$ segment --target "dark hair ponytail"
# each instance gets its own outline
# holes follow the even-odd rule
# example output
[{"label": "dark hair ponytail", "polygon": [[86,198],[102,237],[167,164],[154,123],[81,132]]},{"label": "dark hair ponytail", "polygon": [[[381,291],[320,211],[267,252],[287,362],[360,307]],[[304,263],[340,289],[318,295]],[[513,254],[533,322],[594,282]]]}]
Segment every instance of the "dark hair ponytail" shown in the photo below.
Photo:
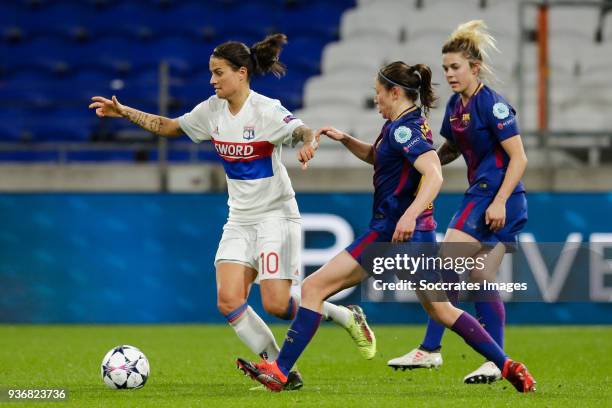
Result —
[{"label": "dark hair ponytail", "polygon": [[273,34],[267,36],[264,40],[256,43],[250,48],[255,64],[253,72],[260,75],[271,73],[279,78],[286,73],[286,66],[278,60],[283,47],[287,42],[287,37],[283,34]]},{"label": "dark hair ponytail", "polygon": [[238,70],[241,67],[247,67],[249,80],[253,74],[262,75],[271,73],[277,77],[284,76],[287,67],[278,60],[283,47],[287,42],[287,37],[283,34],[273,34],[268,36],[263,40],[256,43],[250,48],[242,42],[234,41],[228,41],[216,47],[212,52],[213,57],[224,59],[231,65],[234,70]]},{"label": "dark hair ponytail", "polygon": [[427,65],[423,64],[415,64],[417,65],[411,66],[409,72],[417,73],[420,78],[419,95],[421,105],[426,116],[428,115],[430,110],[435,107],[435,103],[437,99],[434,92],[432,85],[432,71]]},{"label": "dark hair ponytail", "polygon": [[400,87],[404,92],[406,97],[414,101],[420,100],[425,115],[429,114],[429,110],[435,106],[436,97],[432,87],[432,73],[430,68],[424,64],[417,64],[412,66],[400,61],[389,63],[378,72],[378,79],[379,83],[389,90],[394,86]]}]

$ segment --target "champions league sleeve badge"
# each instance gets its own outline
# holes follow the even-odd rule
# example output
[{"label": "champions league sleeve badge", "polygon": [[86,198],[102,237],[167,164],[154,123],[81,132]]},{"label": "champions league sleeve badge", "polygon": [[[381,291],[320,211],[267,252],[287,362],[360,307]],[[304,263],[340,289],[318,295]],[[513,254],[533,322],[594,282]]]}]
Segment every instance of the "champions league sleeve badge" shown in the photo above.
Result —
[{"label": "champions league sleeve badge", "polygon": [[394,137],[397,142],[401,144],[403,144],[410,140],[412,133],[411,129],[405,126],[399,126],[394,132]]},{"label": "champions league sleeve badge", "polygon": [[508,106],[504,103],[500,102],[493,104],[493,115],[498,119],[502,120],[508,117],[510,112]]}]

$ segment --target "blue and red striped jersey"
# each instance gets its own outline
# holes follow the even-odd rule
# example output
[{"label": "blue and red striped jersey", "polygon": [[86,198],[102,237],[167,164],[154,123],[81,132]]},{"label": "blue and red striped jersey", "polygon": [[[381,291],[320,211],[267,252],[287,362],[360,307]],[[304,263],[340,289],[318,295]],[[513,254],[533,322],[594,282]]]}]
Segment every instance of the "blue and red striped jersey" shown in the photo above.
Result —
[{"label": "blue and red striped jersey", "polygon": [[[467,164],[469,187],[466,193],[482,195],[495,195],[502,183],[509,163],[509,157],[501,145],[502,141],[519,134],[514,108],[500,95],[490,88],[481,83],[474,94],[464,106],[458,93],[452,96],[447,104],[440,134],[458,147]],[[523,185],[520,181],[513,192],[525,192]]]},{"label": "blue and red striped jersey", "polygon": [[[414,200],[417,194],[422,176],[414,167],[414,163],[421,154],[434,149],[431,130],[419,107],[415,106],[395,121],[386,121],[374,145],[374,176],[373,180],[374,188],[373,218],[372,223],[378,223],[378,220],[395,224]],[[426,231],[435,230],[436,224],[433,215],[433,203],[417,219],[417,230]]]}]

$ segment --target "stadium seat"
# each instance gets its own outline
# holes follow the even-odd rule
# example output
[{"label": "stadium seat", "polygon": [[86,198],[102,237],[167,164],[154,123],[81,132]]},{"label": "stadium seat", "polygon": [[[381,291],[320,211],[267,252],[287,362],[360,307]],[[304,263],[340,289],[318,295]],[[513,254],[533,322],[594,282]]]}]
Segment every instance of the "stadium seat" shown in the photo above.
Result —
[{"label": "stadium seat", "polygon": [[0,12],[0,27],[4,28],[6,27],[17,26],[16,22],[22,19],[21,15],[23,11],[18,5],[12,2],[7,2],[2,4],[0,10],[3,12]]},{"label": "stadium seat", "polygon": [[288,42],[281,55],[280,59],[286,64],[288,71],[298,70],[307,76],[311,76],[320,73],[321,67],[321,57],[322,51],[325,45],[324,41],[317,37],[297,37],[295,38],[288,38]]},{"label": "stadium seat", "polygon": [[[472,20],[482,18],[482,9],[476,7],[472,8],[467,6],[459,8],[455,7],[450,7],[446,4],[437,4],[434,6],[427,6],[415,13],[412,13],[405,23],[404,28],[406,35],[407,41],[418,41],[419,34],[425,33],[429,34],[434,33],[438,33],[441,38],[440,47],[453,30],[460,24]],[[430,24],[433,20],[437,23],[434,25]]]},{"label": "stadium seat", "polygon": [[245,42],[248,46],[252,46],[255,42],[263,40],[266,35],[277,31],[276,25],[278,20],[276,10],[272,9],[265,5],[255,4],[247,4],[228,10],[224,12],[224,18],[226,22],[256,21],[256,24],[224,24],[218,23],[216,29],[221,40],[219,41],[236,40]]},{"label": "stadium seat", "polygon": [[[577,50],[579,56],[580,74],[586,77],[588,76],[597,75],[597,79],[604,79],[604,76],[609,82],[610,65],[612,62],[612,41],[599,43],[591,43],[587,46],[584,46]],[[607,72],[605,69],[607,64]]]},{"label": "stadium seat", "polygon": [[126,38],[132,38],[133,34],[138,33],[138,27],[150,27],[154,30],[160,22],[161,18],[155,18],[159,15],[154,8],[146,7],[130,2],[121,2],[96,11],[91,17],[87,18],[84,22],[87,26],[95,35],[95,39],[111,36],[120,36]]},{"label": "stadium seat", "polygon": [[556,38],[555,33],[559,32],[568,31],[578,37],[582,37],[587,39],[593,41],[595,37],[595,33],[600,11],[600,7],[578,6],[557,6],[549,7],[549,31],[552,38]]},{"label": "stadium seat", "polygon": [[586,131],[600,131],[612,128],[612,120],[609,114],[612,107],[612,103],[606,104],[606,100],[597,100],[589,98],[581,98],[581,100],[556,109],[551,109],[551,119],[550,124],[551,130]]},{"label": "stadium seat", "polygon": [[59,109],[55,110],[44,110],[30,111],[28,114],[28,121],[23,125],[24,132],[30,136],[33,141],[43,142],[52,141],[66,141],[81,142],[88,141],[90,136],[90,126],[93,119],[86,106],[76,110]]},{"label": "stadium seat", "polygon": [[[362,114],[362,110],[344,106],[336,106],[333,110],[326,106],[321,107],[311,107],[294,112],[295,116],[299,118],[308,126],[314,129],[317,129],[326,126],[332,126],[349,133],[353,133],[353,118]],[[321,138],[321,146],[324,147],[334,143],[326,138]]]},{"label": "stadium seat", "polygon": [[219,37],[218,28],[227,21],[225,11],[206,2],[183,2],[168,10],[159,10],[153,15],[154,20],[149,22],[156,27],[160,38],[168,34],[185,34],[193,37],[197,40],[205,39],[209,42],[223,41]]},{"label": "stadium seat", "polygon": [[[354,76],[341,73],[334,75],[328,75],[312,78],[307,81],[304,91],[304,105],[307,107],[313,107],[331,105],[353,106],[357,109],[362,109],[371,104],[374,94],[374,83],[375,73],[368,75],[358,75]],[[356,81],[356,77],[361,78]]]},{"label": "stadium seat", "polygon": [[360,115],[356,115],[351,118],[351,127],[353,132],[352,135],[368,143],[374,143],[379,134],[385,121],[379,113],[377,109],[371,109],[367,110],[363,110]]},{"label": "stadium seat", "polygon": [[429,38],[425,36],[422,41],[412,41],[395,47],[389,51],[389,54],[386,58],[386,62],[403,61],[411,66],[419,63],[428,65],[432,71],[432,82],[445,84],[444,75],[442,68],[442,58],[441,47],[435,47],[431,45],[434,40],[438,41],[438,37]]},{"label": "stadium seat", "polygon": [[352,70],[354,71],[359,70],[372,73],[377,72],[385,58],[387,51],[386,47],[381,47],[380,43],[373,41],[357,40],[355,41],[341,41],[329,45],[324,49],[322,59],[322,71],[324,74],[341,71]]},{"label": "stadium seat", "polygon": [[279,99],[286,108],[292,111],[302,106],[302,89],[305,78],[297,71],[288,71],[286,75],[279,79],[271,75],[263,76],[265,77],[254,78],[251,85],[254,90],[262,94],[275,99]]},{"label": "stadium seat", "polygon": [[[0,106],[0,142],[17,142],[22,140],[22,131],[25,118],[22,109],[12,107]],[[5,101],[4,97],[0,96],[0,101]]]},{"label": "stadium seat", "polygon": [[66,36],[70,37],[71,27],[75,27],[80,25],[82,21],[89,21],[92,17],[92,9],[83,4],[67,4],[59,2],[55,4],[51,3],[43,7],[32,9],[23,9],[18,14],[13,24],[22,28],[33,36],[49,36],[53,35]]},{"label": "stadium seat", "polygon": [[2,53],[6,53],[6,58],[5,62],[9,72],[14,72],[23,69],[33,68],[50,73],[61,73],[62,68],[61,64],[65,59],[68,47],[65,41],[57,38],[47,38],[43,37],[36,38],[26,42],[7,46]]},{"label": "stadium seat", "polygon": [[338,37],[340,18],[343,8],[339,8],[338,5],[330,7],[330,4],[316,4],[310,7],[291,9],[286,10],[282,15],[278,24],[279,32],[285,33],[289,38],[293,38],[301,36],[318,37],[321,41],[328,42],[336,40]]},{"label": "stadium seat", "polygon": [[342,39],[349,40],[362,37],[368,39],[374,39],[386,43],[399,42],[402,38],[402,32],[404,21],[415,11],[406,6],[401,6],[401,9],[394,8],[398,12],[390,13],[386,8],[370,7],[361,7],[350,10],[343,14],[340,29],[340,35]]},{"label": "stadium seat", "polygon": [[33,83],[17,79],[18,80],[10,81],[0,84],[0,100],[5,101],[10,101],[11,106],[20,108],[29,107],[35,107],[44,108],[54,105],[48,94],[38,87],[39,84],[34,85]]}]

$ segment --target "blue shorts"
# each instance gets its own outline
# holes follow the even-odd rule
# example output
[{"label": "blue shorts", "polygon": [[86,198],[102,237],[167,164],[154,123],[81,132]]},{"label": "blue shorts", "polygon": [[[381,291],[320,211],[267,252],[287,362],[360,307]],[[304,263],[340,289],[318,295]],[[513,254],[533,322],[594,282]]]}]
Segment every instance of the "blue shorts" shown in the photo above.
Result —
[{"label": "blue shorts", "polygon": [[[355,241],[345,249],[365,270],[371,276],[373,276],[372,259],[373,255],[373,250],[377,257],[381,255],[394,258],[397,254],[415,257],[430,256],[435,256],[438,250],[437,248],[435,231],[415,231],[410,241],[394,244],[390,244],[395,229],[395,225],[391,231],[387,230],[383,232],[370,229],[355,240]],[[407,271],[395,271],[390,275],[377,275],[377,279],[390,280],[395,276],[401,280],[408,280],[417,282],[422,279],[432,282],[438,282],[442,280],[439,270],[430,269],[428,270],[420,268],[416,273]],[[370,247],[370,245],[378,243],[390,243],[384,248]],[[367,251],[369,246],[372,251]]]},{"label": "blue shorts", "polygon": [[493,196],[483,196],[470,194],[466,194],[460,207],[451,220],[449,227],[455,229],[465,232],[476,239],[480,242],[489,245],[495,245],[500,242],[505,243],[509,250],[515,249],[517,241],[517,235],[523,228],[527,221],[528,217],[527,202],[525,193],[515,193],[510,196],[506,203],[506,221],[504,227],[499,231],[493,232],[485,222],[485,214],[486,210],[494,198]]},{"label": "blue shorts", "polygon": [[[346,249],[346,250],[357,262],[362,263],[362,255],[365,249],[372,243],[390,243],[395,229],[395,225],[392,230],[377,231],[377,230],[370,229],[352,242]],[[420,231],[416,230],[410,242],[427,242],[436,243],[436,236],[435,231]]]}]

